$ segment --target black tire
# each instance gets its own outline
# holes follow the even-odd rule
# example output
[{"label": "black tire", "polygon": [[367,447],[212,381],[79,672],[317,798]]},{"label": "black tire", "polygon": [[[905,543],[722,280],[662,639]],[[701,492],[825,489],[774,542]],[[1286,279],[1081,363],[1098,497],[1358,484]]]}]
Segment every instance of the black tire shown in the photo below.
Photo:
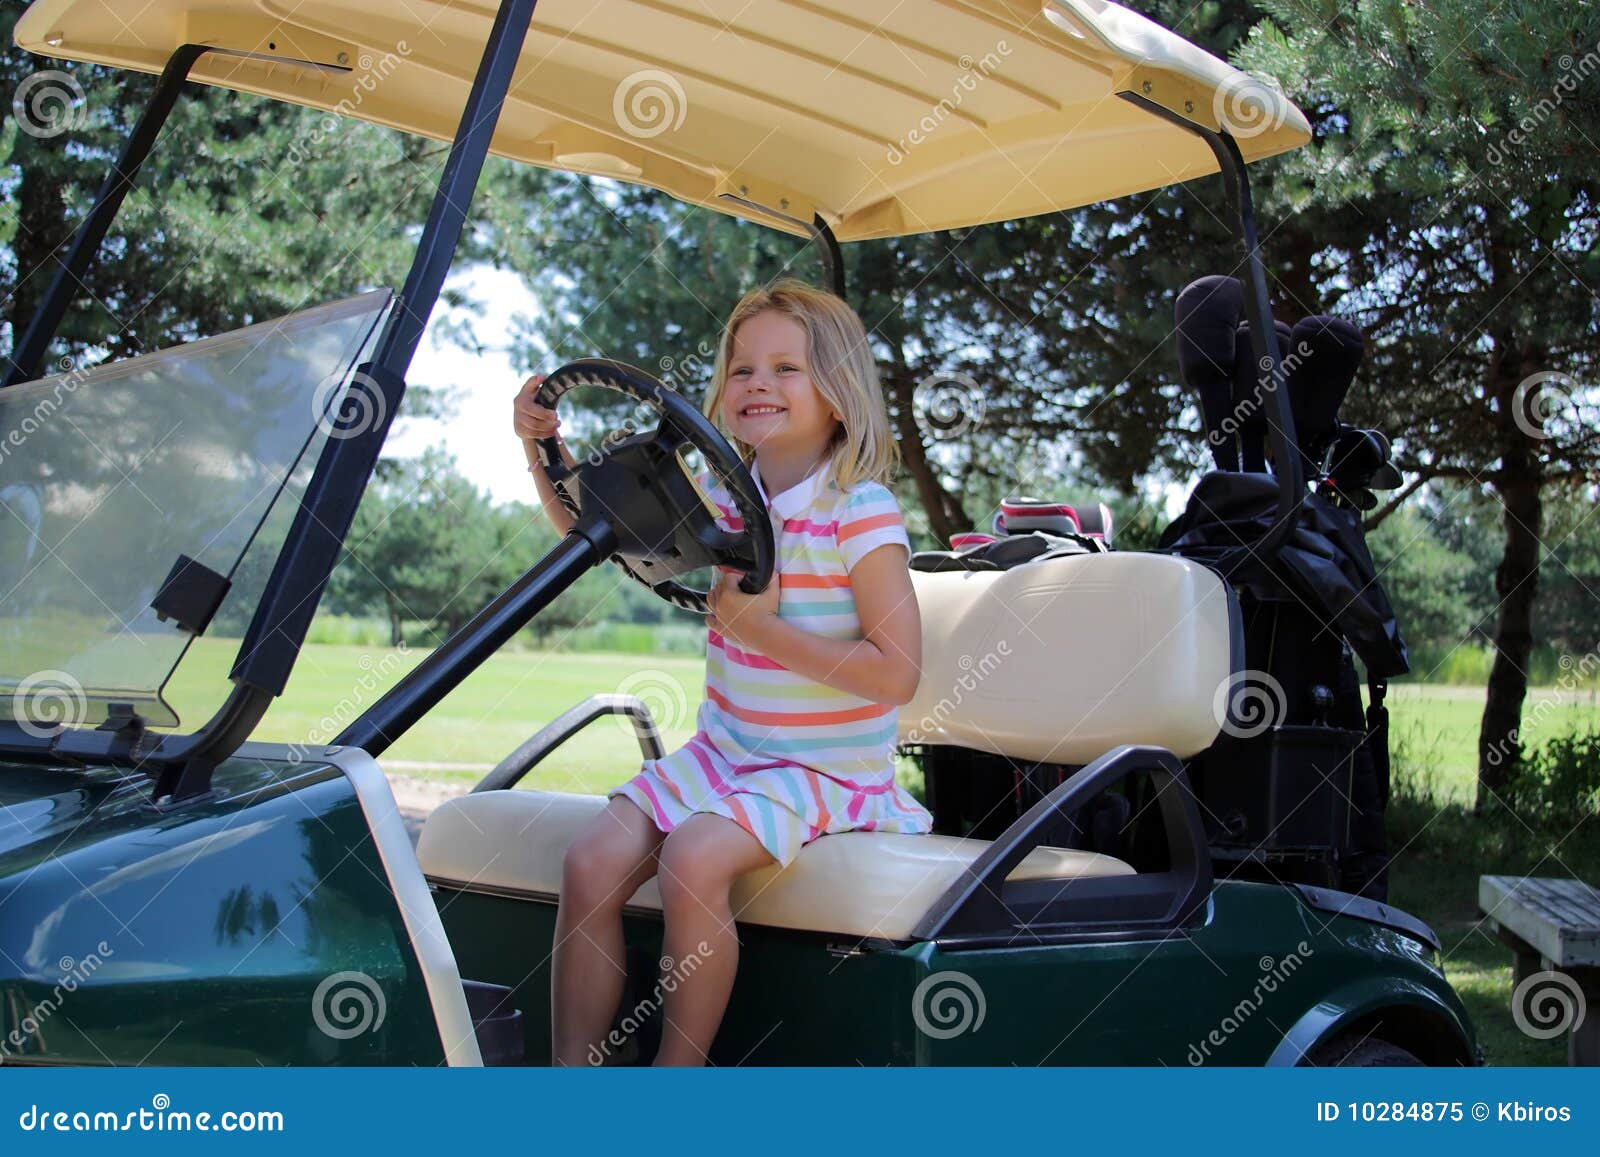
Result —
[{"label": "black tire", "polygon": [[1424,1067],[1424,1062],[1407,1050],[1382,1040],[1349,1035],[1314,1049],[1305,1062],[1314,1067]]}]

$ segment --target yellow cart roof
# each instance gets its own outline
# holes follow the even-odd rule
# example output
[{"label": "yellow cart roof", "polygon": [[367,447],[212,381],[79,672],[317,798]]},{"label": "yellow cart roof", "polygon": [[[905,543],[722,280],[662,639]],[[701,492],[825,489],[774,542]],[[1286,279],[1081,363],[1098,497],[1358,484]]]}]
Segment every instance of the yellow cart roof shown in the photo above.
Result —
[{"label": "yellow cart roof", "polygon": [[[1200,125],[1232,131],[1247,161],[1286,151],[1310,139],[1306,118],[1281,94],[1132,11],[1098,0],[539,0],[491,151],[518,161],[652,185],[675,197],[799,233],[817,212],[843,241],[974,225],[1073,207],[1215,173],[1217,164],[1205,142],[1115,94],[1133,92]],[[437,139],[452,138],[497,8],[491,0],[161,0],[125,5],[103,0],[36,0],[15,28],[18,45],[47,56],[157,73],[184,43],[212,44],[235,55],[206,54],[190,75],[199,81],[336,112]]]}]

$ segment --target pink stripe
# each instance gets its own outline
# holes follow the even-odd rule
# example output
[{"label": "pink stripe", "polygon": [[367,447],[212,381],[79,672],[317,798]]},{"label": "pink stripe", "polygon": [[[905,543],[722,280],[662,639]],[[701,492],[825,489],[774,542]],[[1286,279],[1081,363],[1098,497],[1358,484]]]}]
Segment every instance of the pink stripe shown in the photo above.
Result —
[{"label": "pink stripe", "polygon": [[790,519],[784,521],[783,530],[787,533],[800,533],[807,534],[813,537],[825,537],[835,534],[839,525],[837,520],[824,524],[818,524],[807,519]]},{"label": "pink stripe", "polygon": [[855,822],[858,818],[866,798],[864,794],[858,793],[852,799],[847,809],[847,817],[851,822]]},{"label": "pink stripe", "polygon": [[741,764],[734,768],[735,774],[747,774],[760,771],[792,766],[792,760],[781,760],[767,763]]},{"label": "pink stripe", "polygon": [[788,670],[780,664],[764,656],[742,650],[726,642],[720,632],[711,629],[708,633],[708,645],[722,649],[730,661],[742,666],[767,670]]},{"label": "pink stripe", "polygon": [[644,776],[640,775],[635,777],[634,781],[646,795],[655,814],[652,818],[662,825],[667,822],[666,815],[661,806],[660,802]]},{"label": "pink stripe", "polygon": [[862,785],[840,776],[825,772],[817,773],[839,785],[857,793],[865,795],[880,794],[893,791],[895,786],[892,782],[888,783]]},{"label": "pink stripe", "polygon": [[698,736],[690,739],[686,746],[695,757],[713,790],[720,796],[728,794],[730,790],[727,784],[716,771],[712,762],[708,756],[697,744]]}]

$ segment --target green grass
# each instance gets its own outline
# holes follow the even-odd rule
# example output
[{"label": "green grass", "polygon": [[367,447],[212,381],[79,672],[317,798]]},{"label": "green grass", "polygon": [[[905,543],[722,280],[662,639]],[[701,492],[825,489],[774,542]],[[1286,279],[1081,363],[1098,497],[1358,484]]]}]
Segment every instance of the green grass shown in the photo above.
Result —
[{"label": "green grass", "polygon": [[[1396,683],[1389,688],[1391,747],[1398,759],[1418,768],[1441,799],[1471,804],[1475,794],[1478,733],[1484,702],[1484,687],[1441,686],[1432,684]],[[1552,735],[1600,730],[1600,692],[1592,688],[1561,693],[1548,688],[1532,688],[1524,703],[1523,740],[1530,745],[1541,744]]]},{"label": "green grass", "polygon": [[[1600,882],[1600,831],[1594,821],[1568,836],[1529,832],[1512,820],[1492,825],[1471,815],[1482,688],[1397,683],[1389,695],[1396,795],[1390,812],[1391,844],[1399,853],[1391,875],[1391,901],[1430,923],[1443,941],[1445,971],[1470,1010],[1492,1064],[1564,1064],[1564,1042],[1532,1040],[1517,1030],[1510,1017],[1511,953],[1480,926],[1476,902],[1478,876],[1486,873],[1568,875]],[[652,706],[669,751],[691,736],[703,691],[703,660],[696,656],[520,651],[497,654],[387,752],[380,761],[391,771],[468,786],[541,726],[591,693],[631,691]],[[317,643],[306,645],[288,688],[266,716],[257,738],[303,743],[325,742],[423,658],[423,649]],[[524,782],[532,788],[599,793],[627,778],[641,758],[629,728],[620,721],[603,720],[591,726]],[[190,727],[220,704],[236,643],[214,638],[198,642],[168,691]],[[1600,696],[1593,688],[1559,696],[1534,688],[1527,699],[1525,731],[1530,742],[1579,729],[1600,729]],[[902,767],[901,780],[920,795],[918,775]]]},{"label": "green grass", "polygon": [[1600,824],[1591,819],[1571,832],[1530,831],[1513,819],[1491,822],[1473,816],[1467,807],[1418,794],[1402,768],[1389,814],[1390,847],[1397,853],[1390,874],[1390,899],[1395,905],[1426,920],[1441,939],[1444,970],[1469,1010],[1491,1065],[1564,1065],[1565,1038],[1541,1041],[1525,1036],[1511,1017],[1512,952],[1485,927],[1477,906],[1479,876],[1487,874],[1573,877],[1600,882]]},{"label": "green grass", "polygon": [[[1477,906],[1479,876],[1487,874],[1573,877],[1600,883],[1600,823],[1590,820],[1571,832],[1531,830],[1507,812],[1490,819],[1471,814],[1476,791],[1477,734],[1484,699],[1483,688],[1403,684],[1391,688],[1392,798],[1388,826],[1394,859],[1390,879],[1390,900],[1426,921],[1440,936],[1445,973],[1466,1004],[1491,1065],[1564,1065],[1565,1038],[1540,1042],[1518,1030],[1511,1016],[1512,952],[1486,928]],[[1530,690],[1524,708],[1523,739],[1536,746],[1554,735],[1600,729],[1600,708],[1593,688],[1562,695],[1538,688]]]},{"label": "green grass", "polygon": [[[470,784],[560,712],[595,693],[625,691],[637,695],[651,707],[669,750],[688,740],[703,693],[704,663],[699,657],[521,652],[493,656],[383,755],[383,765],[410,775]],[[420,661],[424,651],[310,643],[305,647],[284,695],[275,701],[254,738],[309,744],[326,742]],[[600,792],[627,778],[641,758],[630,727],[621,720],[600,720],[588,728],[524,781],[530,786],[569,791]],[[188,725],[200,721],[221,701],[236,642],[200,639],[169,688],[171,700]]]}]

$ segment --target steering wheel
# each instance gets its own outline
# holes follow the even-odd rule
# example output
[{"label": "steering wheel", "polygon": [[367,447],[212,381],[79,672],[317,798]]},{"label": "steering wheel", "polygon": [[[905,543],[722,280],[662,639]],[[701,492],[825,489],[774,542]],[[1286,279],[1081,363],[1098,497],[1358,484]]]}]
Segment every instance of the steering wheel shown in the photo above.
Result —
[{"label": "steering wheel", "polygon": [[[565,464],[554,436],[536,443],[544,468],[564,506],[577,520],[575,530],[616,544],[610,557],[624,572],[675,606],[700,614],[709,614],[706,593],[683,585],[677,576],[714,564],[746,572],[739,587],[748,594],[760,593],[772,579],[776,552],[769,514],[748,468],[715,426],[686,399],[645,371],[609,359],[583,359],[562,366],[544,380],[534,399],[552,410],[563,395],[580,385],[607,389],[639,402],[660,416],[656,428],[648,433],[611,435],[572,468]],[[742,530],[728,531],[715,523],[721,512],[695,480],[681,453],[691,447],[701,451],[709,469],[728,492],[742,521]]]}]

